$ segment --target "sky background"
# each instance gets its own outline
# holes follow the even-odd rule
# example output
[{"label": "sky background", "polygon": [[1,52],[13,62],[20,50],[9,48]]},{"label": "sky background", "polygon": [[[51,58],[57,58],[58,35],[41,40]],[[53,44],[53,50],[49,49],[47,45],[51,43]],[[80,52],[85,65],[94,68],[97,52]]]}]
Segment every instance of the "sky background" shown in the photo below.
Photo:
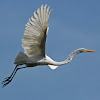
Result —
[{"label": "sky background", "polygon": [[84,53],[77,56],[68,64],[59,67],[55,70],[51,70],[48,66],[38,66],[34,68],[30,68],[19,70],[11,83],[4,88],[2,88],[2,84],[0,84],[0,95],[0,100],[100,100],[100,0],[0,0],[0,83],[4,80],[4,78],[10,75],[14,69],[15,65],[13,63],[15,58],[20,51],[24,51],[21,46],[21,40],[24,34],[25,25],[28,21],[28,19],[32,16],[34,11],[38,9],[42,4],[46,4],[50,5],[53,10],[50,17],[49,23],[49,27],[50,27],[47,39],[46,51],[48,56],[57,61],[62,61],[67,58],[70,53],[79,48],[84,48],[97,51],[96,53]]}]

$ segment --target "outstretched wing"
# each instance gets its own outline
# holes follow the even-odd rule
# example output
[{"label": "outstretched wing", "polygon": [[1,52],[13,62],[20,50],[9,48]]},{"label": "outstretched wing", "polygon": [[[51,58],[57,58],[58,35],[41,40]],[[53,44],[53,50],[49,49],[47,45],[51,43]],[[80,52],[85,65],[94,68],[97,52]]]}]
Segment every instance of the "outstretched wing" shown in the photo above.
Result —
[{"label": "outstretched wing", "polygon": [[28,20],[30,21],[26,24],[26,28],[24,29],[26,29],[24,33],[24,36],[22,40],[22,47],[24,48],[25,52],[29,57],[34,56],[38,56],[42,55],[40,56],[45,56],[45,49],[46,39],[48,32],[49,27],[48,29],[48,23],[50,15],[52,10],[50,11],[49,12],[50,6],[47,8],[47,3],[44,7],[42,4],[41,8],[38,8],[37,11],[34,12],[34,16],[33,16]]}]

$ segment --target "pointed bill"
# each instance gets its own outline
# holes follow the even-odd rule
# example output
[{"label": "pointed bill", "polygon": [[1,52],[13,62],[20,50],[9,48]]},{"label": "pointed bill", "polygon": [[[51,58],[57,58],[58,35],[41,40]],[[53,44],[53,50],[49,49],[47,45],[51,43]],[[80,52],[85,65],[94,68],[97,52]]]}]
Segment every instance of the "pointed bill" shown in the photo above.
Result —
[{"label": "pointed bill", "polygon": [[87,52],[96,52],[96,51],[85,49]]}]

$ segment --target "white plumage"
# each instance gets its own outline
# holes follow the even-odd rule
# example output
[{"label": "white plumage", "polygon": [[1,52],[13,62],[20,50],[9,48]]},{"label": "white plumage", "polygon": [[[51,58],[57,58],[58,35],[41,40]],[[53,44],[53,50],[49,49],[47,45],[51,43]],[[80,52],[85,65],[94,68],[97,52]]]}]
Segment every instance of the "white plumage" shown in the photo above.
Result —
[{"label": "white plumage", "polygon": [[47,9],[47,3],[44,7],[42,4],[41,8],[38,8],[38,10],[34,12],[34,16],[33,16],[28,20],[30,21],[26,24],[26,28],[24,29],[26,29],[24,33],[24,36],[22,40],[22,47],[23,47],[25,51],[25,55],[26,54],[30,57],[34,56],[38,56],[42,55],[40,56],[45,56],[45,46],[46,38],[48,31],[48,25],[49,17],[51,13],[52,9],[51,11],[49,11],[50,5]]},{"label": "white plumage", "polygon": [[[38,10],[34,12],[34,16],[32,16],[29,20],[29,21],[26,25],[26,26],[23,39],[22,40],[22,47],[23,47],[25,52],[23,53],[24,52],[19,52],[19,53],[15,60],[14,64],[16,64],[16,66],[10,77],[8,77],[2,82],[3,86],[3,87],[10,83],[18,70],[23,68],[32,67],[39,65],[47,65],[52,69],[56,69],[58,66],[66,64],[70,62],[75,55],[85,52],[95,52],[95,51],[84,49],[86,48],[81,48],[76,50],[69,55],[67,59],[61,62],[57,62],[53,60],[49,57],[46,54],[46,36],[47,38],[49,28],[48,25],[49,18],[52,11],[52,9],[50,10],[49,11],[50,7],[51,6],[47,7],[47,3],[44,7],[43,4],[41,7],[37,9]],[[25,67],[21,67],[18,65],[25,65]]]}]

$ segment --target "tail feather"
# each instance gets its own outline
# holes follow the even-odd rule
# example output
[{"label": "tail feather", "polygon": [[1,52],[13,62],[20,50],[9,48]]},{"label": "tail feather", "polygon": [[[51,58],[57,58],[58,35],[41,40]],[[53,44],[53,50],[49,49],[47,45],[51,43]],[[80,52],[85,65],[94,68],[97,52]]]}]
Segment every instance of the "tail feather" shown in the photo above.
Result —
[{"label": "tail feather", "polygon": [[28,57],[26,54],[20,51],[16,58],[15,59],[14,64],[20,65],[25,64]]}]

